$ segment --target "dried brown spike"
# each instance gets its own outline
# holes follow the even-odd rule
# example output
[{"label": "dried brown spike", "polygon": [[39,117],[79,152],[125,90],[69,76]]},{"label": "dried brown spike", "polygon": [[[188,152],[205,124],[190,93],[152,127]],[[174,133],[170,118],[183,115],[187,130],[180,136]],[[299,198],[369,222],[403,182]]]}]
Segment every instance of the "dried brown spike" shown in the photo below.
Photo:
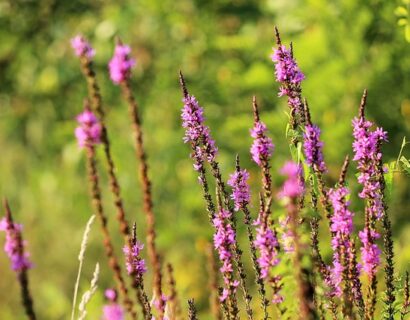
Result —
[{"label": "dried brown spike", "polygon": [[304,98],[304,103],[303,103],[305,118],[306,124],[311,125],[312,125],[311,120],[311,119],[308,103],[306,98]]},{"label": "dried brown spike", "polygon": [[236,157],[236,167],[235,165],[236,171],[240,171],[240,161],[239,154],[237,154]]},{"label": "dried brown spike", "polygon": [[345,182],[347,172],[350,161],[350,159],[349,155],[346,155],[341,171],[339,178],[338,184],[341,185],[343,185]]},{"label": "dried brown spike", "polygon": [[185,98],[188,96],[188,91],[187,89],[185,80],[181,70],[179,72],[179,78],[180,84],[183,94]]},{"label": "dried brown spike", "polygon": [[276,42],[278,46],[281,45],[281,40],[279,31],[277,27],[277,26],[274,27],[275,33]]},{"label": "dried brown spike", "polygon": [[362,96],[360,105],[359,110],[359,114],[360,118],[364,119],[365,115],[365,108],[367,101],[368,92],[365,88]]},{"label": "dried brown spike", "polygon": [[259,122],[260,118],[259,117],[259,112],[257,103],[256,98],[256,96],[253,96],[252,102],[254,117],[254,121],[255,123]]},{"label": "dried brown spike", "polygon": [[11,211],[7,198],[3,198],[3,206],[6,213],[6,218],[8,222],[12,224],[13,222]]}]

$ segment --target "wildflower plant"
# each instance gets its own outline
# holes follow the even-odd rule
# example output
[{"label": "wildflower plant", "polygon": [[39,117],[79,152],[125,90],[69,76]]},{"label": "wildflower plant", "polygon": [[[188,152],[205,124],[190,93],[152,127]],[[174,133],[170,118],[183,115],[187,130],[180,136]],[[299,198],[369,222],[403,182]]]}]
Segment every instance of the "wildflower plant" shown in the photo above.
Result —
[{"label": "wildflower plant", "polygon": [[[253,123],[249,126],[252,140],[247,156],[255,168],[242,168],[237,154],[235,160],[235,169],[226,181],[219,161],[217,145],[206,122],[205,111],[194,95],[190,94],[182,72],[178,75],[182,92],[181,125],[184,131],[182,142],[188,145],[212,232],[208,255],[209,308],[212,317],[219,320],[286,318],[299,319],[375,319],[378,300],[383,297],[383,319],[404,319],[409,312],[409,278],[407,273],[402,290],[397,287],[391,226],[385,192],[389,171],[384,167],[382,145],[388,142],[387,133],[365,117],[367,90],[363,95],[359,108],[359,115],[353,119],[353,160],[356,164],[359,193],[354,195],[354,187],[348,184],[350,157],[346,156],[337,182],[326,176],[332,166],[325,161],[320,127],[313,122],[307,101],[302,95],[302,84],[305,76],[296,60],[293,45],[286,46],[275,28],[276,44],[272,57],[274,77],[279,84],[279,97],[286,96],[289,110],[289,121],[286,132],[291,152],[290,158],[277,173],[271,169],[275,160],[274,145],[279,137],[270,137],[268,126],[262,121],[256,97],[252,98]],[[78,116],[74,134],[80,149],[85,153],[91,202],[94,212],[86,228],[79,258],[80,266],[74,292],[72,319],[74,319],[79,282],[89,232],[94,217],[99,220],[105,252],[115,288],[105,290],[106,303],[101,310],[102,319],[117,320],[142,318],[146,320],[161,319],[199,319],[202,313],[191,298],[183,309],[178,301],[183,296],[178,291],[174,268],[158,246],[156,238],[156,220],[161,213],[154,210],[151,180],[139,106],[133,90],[132,69],[137,64],[130,47],[117,38],[107,74],[114,85],[119,87],[127,104],[135,145],[136,164],[141,182],[142,210],[146,225],[146,240],[137,234],[137,224],[131,226],[127,217],[111,149],[102,96],[93,65],[93,58],[97,53],[83,36],[75,36],[70,43],[79,61],[88,86],[88,95]],[[29,319],[36,319],[33,301],[28,284],[28,270],[33,267],[22,234],[22,226],[13,221],[9,205],[5,202],[5,217],[0,220],[0,231],[5,232],[5,251],[21,286],[24,310]],[[107,176],[119,232],[122,237],[120,256],[109,226],[111,213],[106,207],[102,171],[97,155],[97,148],[102,148]],[[79,320],[87,316],[87,305],[98,290],[97,282],[100,272],[108,272],[106,266],[97,264],[89,290],[84,293],[78,308]],[[323,243],[318,233],[322,224],[327,230],[331,242]],[[322,256],[321,246],[327,246],[332,253],[330,260]],[[239,237],[245,228],[247,240],[245,250]],[[362,201],[362,206],[353,212],[351,201]],[[282,185],[276,185],[271,177],[282,175]],[[384,266],[384,286],[377,285]],[[253,196],[259,194],[259,205],[255,206]],[[167,271],[167,281],[163,280],[164,264]],[[147,275],[152,275],[152,280],[145,284]],[[254,294],[252,279],[259,294]],[[259,190],[250,189],[259,182]]]}]

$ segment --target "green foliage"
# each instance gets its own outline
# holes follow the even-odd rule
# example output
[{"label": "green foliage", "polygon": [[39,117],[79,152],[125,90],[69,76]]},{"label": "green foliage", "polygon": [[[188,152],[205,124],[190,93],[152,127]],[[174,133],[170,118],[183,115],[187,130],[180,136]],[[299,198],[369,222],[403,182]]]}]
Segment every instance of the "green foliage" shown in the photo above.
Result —
[{"label": "green foliage", "polygon": [[402,0],[403,5],[402,6],[398,6],[395,10],[395,14],[398,18],[397,24],[401,27],[404,27],[404,32],[405,38],[407,42],[410,42],[410,28],[409,17],[410,1],[408,0]]}]

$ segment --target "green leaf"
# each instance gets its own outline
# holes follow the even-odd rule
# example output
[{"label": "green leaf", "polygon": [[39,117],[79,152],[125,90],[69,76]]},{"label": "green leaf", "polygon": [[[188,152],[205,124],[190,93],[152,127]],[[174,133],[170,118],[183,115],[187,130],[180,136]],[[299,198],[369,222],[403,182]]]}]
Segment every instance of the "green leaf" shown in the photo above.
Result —
[{"label": "green leaf", "polygon": [[410,163],[408,159],[406,159],[403,155],[400,159],[400,161],[402,164],[402,169],[408,174],[410,174]]},{"label": "green leaf", "polygon": [[387,190],[389,195],[393,194],[392,193],[393,188],[394,174],[396,164],[394,161],[385,165],[388,167],[388,171],[384,174],[384,178],[386,185]]}]

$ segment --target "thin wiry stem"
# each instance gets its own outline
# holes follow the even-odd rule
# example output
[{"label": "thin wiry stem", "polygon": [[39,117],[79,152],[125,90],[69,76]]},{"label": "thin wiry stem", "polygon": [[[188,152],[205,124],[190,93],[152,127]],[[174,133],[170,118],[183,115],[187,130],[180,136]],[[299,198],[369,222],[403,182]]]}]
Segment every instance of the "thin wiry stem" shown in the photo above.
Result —
[{"label": "thin wiry stem", "polygon": [[180,308],[178,296],[176,288],[176,282],[174,277],[174,273],[172,265],[169,262],[167,265],[168,281],[168,285],[170,292],[168,296],[168,302],[170,309],[170,317],[169,315],[170,320],[174,320],[179,318],[181,312],[181,308]]},{"label": "thin wiry stem", "polygon": [[155,294],[159,302],[159,317],[163,318],[165,303],[162,297],[162,282],[161,265],[156,246],[155,215],[154,216],[153,206],[151,181],[148,174],[148,169],[147,156],[144,144],[141,122],[138,110],[138,106],[131,89],[131,84],[129,79],[127,79],[121,83],[124,97],[128,104],[135,138],[136,148],[136,154],[139,164],[140,177],[142,182],[143,196],[144,209],[147,225],[147,250],[153,269],[153,283]]},{"label": "thin wiry stem", "polygon": [[114,203],[117,213],[117,219],[119,223],[121,233],[124,238],[124,242],[128,243],[130,239],[130,228],[125,216],[125,211],[121,194],[121,190],[116,173],[115,165],[111,153],[110,142],[106,125],[105,124],[105,112],[103,106],[100,90],[93,67],[93,61],[85,56],[81,56],[81,66],[88,85],[88,90],[91,101],[92,108],[96,113],[100,121],[102,127],[101,140],[103,147],[106,160],[109,179],[110,188],[114,198]]},{"label": "thin wiry stem", "polygon": [[137,319],[137,315],[133,308],[133,303],[129,297],[127,288],[122,274],[120,265],[116,256],[107,224],[107,218],[105,215],[102,203],[100,186],[99,185],[99,180],[96,163],[94,146],[88,145],[86,148],[87,159],[88,179],[89,177],[91,195],[95,213],[100,222],[104,240],[104,246],[106,254],[108,258],[110,268],[112,269],[117,286],[123,297],[123,301],[127,311],[129,312],[133,319]]}]

